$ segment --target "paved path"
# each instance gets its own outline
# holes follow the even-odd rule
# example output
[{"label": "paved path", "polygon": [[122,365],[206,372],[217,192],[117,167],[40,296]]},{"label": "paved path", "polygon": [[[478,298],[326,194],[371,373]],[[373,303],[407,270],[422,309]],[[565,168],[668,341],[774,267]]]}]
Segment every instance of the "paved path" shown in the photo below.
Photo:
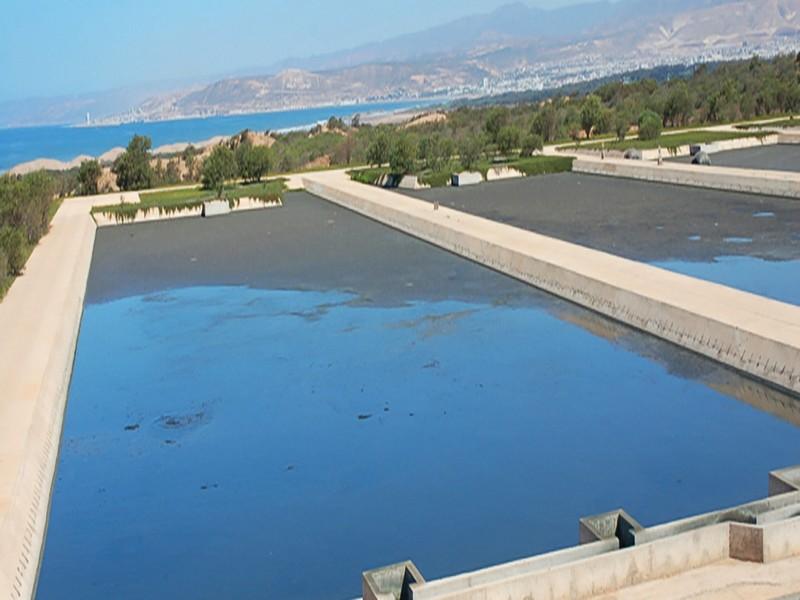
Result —
[{"label": "paved path", "polygon": [[[50,493],[53,481],[69,382],[93,247],[96,226],[89,212],[93,205],[119,202],[120,194],[65,200],[54,218],[49,232],[36,247],[27,264],[24,275],[17,279],[0,305],[0,379],[3,387],[0,397],[0,600],[30,597],[33,593],[45,532]],[[138,202],[138,194],[125,194],[126,201]]]}]

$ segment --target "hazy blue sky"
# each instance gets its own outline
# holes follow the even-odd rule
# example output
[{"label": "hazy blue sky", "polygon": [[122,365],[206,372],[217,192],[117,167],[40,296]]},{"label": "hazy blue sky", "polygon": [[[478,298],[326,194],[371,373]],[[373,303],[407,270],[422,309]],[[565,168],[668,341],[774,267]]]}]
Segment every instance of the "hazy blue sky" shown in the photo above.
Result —
[{"label": "hazy blue sky", "polygon": [[[0,68],[3,73],[0,100],[79,93],[114,88],[130,84],[217,75],[244,68],[266,66],[286,57],[314,55],[422,29],[466,15],[489,11],[511,0],[101,0],[3,0],[0,21]],[[578,0],[529,0],[530,5],[548,7],[570,4]]]}]

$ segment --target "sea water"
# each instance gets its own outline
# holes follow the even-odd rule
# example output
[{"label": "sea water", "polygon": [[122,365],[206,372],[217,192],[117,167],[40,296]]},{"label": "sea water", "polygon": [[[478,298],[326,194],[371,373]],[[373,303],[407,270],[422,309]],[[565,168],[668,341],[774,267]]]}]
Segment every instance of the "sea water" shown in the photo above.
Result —
[{"label": "sea water", "polygon": [[154,148],[162,145],[183,142],[198,142],[220,135],[230,136],[247,128],[258,131],[287,129],[313,125],[332,116],[348,118],[357,113],[378,113],[394,111],[428,105],[430,101],[421,101],[348,105],[252,114],[124,124],[113,126],[83,127],[57,126],[0,129],[0,171],[7,170],[18,164],[39,158],[49,158],[68,161],[80,155],[98,156],[115,147],[126,146],[134,135],[145,135],[151,137]]}]

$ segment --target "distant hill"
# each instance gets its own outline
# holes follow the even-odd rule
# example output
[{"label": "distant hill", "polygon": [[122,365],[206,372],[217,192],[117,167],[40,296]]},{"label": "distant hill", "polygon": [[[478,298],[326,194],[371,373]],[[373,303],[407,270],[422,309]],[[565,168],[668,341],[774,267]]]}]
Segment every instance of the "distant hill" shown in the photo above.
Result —
[{"label": "distant hill", "polygon": [[[465,17],[444,25],[387,40],[321,56],[288,60],[260,69],[255,76],[226,78],[207,85],[140,97],[109,121],[163,119],[305,107],[337,103],[418,98],[426,96],[465,98],[549,89],[645,68],[743,58],[756,53],[768,55],[800,49],[800,0],[601,0],[550,10],[534,8],[522,3],[509,4],[487,14]],[[58,113],[57,107],[29,106],[14,107],[29,114],[38,113],[44,121]],[[0,125],[10,122],[12,110],[0,108]],[[74,100],[61,102],[63,108],[75,104]],[[71,108],[84,111],[85,101]]]}]

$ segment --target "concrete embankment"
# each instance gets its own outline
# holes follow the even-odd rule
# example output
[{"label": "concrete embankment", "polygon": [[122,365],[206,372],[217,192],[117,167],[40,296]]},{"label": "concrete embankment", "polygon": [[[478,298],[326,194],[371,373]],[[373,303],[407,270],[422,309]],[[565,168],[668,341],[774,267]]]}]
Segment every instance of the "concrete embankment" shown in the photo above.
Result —
[{"label": "concrete embankment", "polygon": [[642,161],[593,157],[582,156],[573,162],[573,171],[580,173],[619,177],[679,185],[793,198],[800,199],[800,173],[708,166],[700,166],[669,162],[661,165],[647,161]]},{"label": "concrete embankment", "polygon": [[0,305],[0,380],[4,385],[0,398],[0,599],[32,598],[42,551],[69,383],[96,231],[96,226],[90,215],[92,205],[113,202],[112,196],[65,200],[53,220],[50,231],[35,249],[26,266],[25,274],[17,279]]},{"label": "concrete embankment", "polygon": [[309,192],[578,304],[713,359],[755,377],[796,393],[800,393],[800,308],[723,286],[685,276],[445,208],[434,210],[431,204],[353,182],[341,173],[322,173],[305,177],[305,187]]}]

